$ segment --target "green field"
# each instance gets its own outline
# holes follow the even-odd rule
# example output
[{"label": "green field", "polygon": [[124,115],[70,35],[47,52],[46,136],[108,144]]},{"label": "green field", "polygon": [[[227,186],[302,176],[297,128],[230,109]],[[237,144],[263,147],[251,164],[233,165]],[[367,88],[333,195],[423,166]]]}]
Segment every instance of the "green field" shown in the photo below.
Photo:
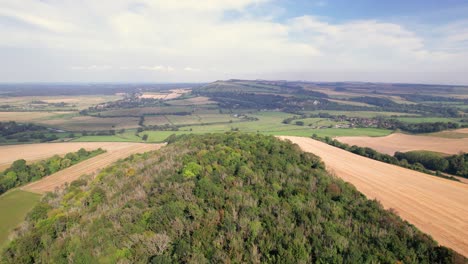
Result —
[{"label": "green field", "polygon": [[437,117],[398,117],[397,119],[400,121],[408,123],[417,123],[436,122],[454,122],[459,123],[460,121],[460,119],[453,118]]},{"label": "green field", "polygon": [[14,189],[0,196],[0,247],[2,247],[6,242],[11,231],[23,221],[28,211],[32,209],[36,203],[40,200],[41,195],[28,192],[17,189]]},{"label": "green field", "polygon": [[[394,131],[384,129],[370,128],[316,128],[322,126],[332,126],[338,124],[346,124],[346,122],[334,122],[324,118],[311,118],[294,120],[289,124],[283,124],[282,121],[286,118],[294,116],[293,114],[270,111],[247,114],[248,117],[256,118],[259,120],[251,121],[244,121],[231,115],[223,114],[211,114],[188,116],[172,116],[167,118],[179,125],[185,125],[177,131],[146,131],[139,133],[140,137],[135,135],[136,130],[127,130],[122,134],[118,134],[111,136],[83,136],[73,141],[92,141],[90,142],[103,141],[134,142],[143,142],[141,137],[146,134],[149,136],[146,142],[162,142],[172,134],[197,134],[221,132],[226,132],[234,130],[250,133],[259,133],[273,135],[279,135],[302,136],[309,137],[313,134],[332,137],[341,136],[386,136]],[[295,121],[307,121],[305,126],[301,126],[295,125]],[[196,121],[201,121],[212,122],[212,124],[194,123],[190,123]],[[315,122],[313,126],[308,126],[308,122],[310,123]],[[232,123],[228,122],[230,120],[234,121]]]},{"label": "green field", "polygon": [[344,115],[350,117],[356,117],[369,118],[381,116],[387,116],[385,117],[392,116],[419,116],[417,115],[408,113],[390,112],[367,111],[345,111],[325,110],[320,110],[316,111],[309,111],[305,112],[308,114],[312,114],[327,113],[331,115]]}]

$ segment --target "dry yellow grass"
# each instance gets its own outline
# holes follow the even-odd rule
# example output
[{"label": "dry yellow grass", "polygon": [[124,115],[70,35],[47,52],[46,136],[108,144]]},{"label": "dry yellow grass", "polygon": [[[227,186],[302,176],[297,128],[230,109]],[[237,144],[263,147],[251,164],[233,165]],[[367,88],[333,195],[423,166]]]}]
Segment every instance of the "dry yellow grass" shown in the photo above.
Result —
[{"label": "dry yellow grass", "polygon": [[140,98],[151,99],[165,99],[168,94],[151,93],[145,93],[141,95]]},{"label": "dry yellow grass", "polygon": [[366,158],[309,138],[286,136],[279,137],[288,140],[299,145],[303,150],[320,156],[325,163],[328,170],[344,180],[352,184],[370,199],[378,199],[386,209],[393,208],[403,218],[431,236],[442,245],[452,248],[468,257],[468,184],[461,183],[436,177]]},{"label": "dry yellow grass", "polygon": [[405,152],[415,150],[425,150],[445,153],[450,154],[456,154],[462,151],[464,152],[468,152],[468,138],[445,138],[426,136],[407,135],[405,134],[395,133],[384,137],[337,137],[336,139],[344,143],[365,147],[369,147],[386,154],[393,155],[396,151]]},{"label": "dry yellow grass", "polygon": [[129,156],[136,153],[141,153],[158,149],[164,144],[153,144],[131,143],[122,143],[118,146],[111,146],[105,147],[107,152],[79,163],[75,165],[51,175],[43,178],[41,180],[28,184],[20,189],[36,193],[43,193],[53,191],[58,188],[77,179],[84,174],[93,174],[97,172],[118,160]]},{"label": "dry yellow grass", "polygon": [[197,96],[199,97],[195,97],[191,98],[182,100],[177,100],[169,102],[168,103],[172,105],[201,105],[212,104],[216,104],[216,102],[211,100],[210,99],[210,98],[202,96]]},{"label": "dry yellow grass", "polygon": [[165,100],[169,100],[177,98],[186,93],[188,93],[192,90],[190,89],[174,89],[170,90],[170,93],[144,93],[139,97],[142,98],[161,99]]},{"label": "dry yellow grass", "polygon": [[23,122],[35,122],[41,120],[50,118],[58,115],[69,114],[73,112],[0,112],[0,122],[10,121]]}]

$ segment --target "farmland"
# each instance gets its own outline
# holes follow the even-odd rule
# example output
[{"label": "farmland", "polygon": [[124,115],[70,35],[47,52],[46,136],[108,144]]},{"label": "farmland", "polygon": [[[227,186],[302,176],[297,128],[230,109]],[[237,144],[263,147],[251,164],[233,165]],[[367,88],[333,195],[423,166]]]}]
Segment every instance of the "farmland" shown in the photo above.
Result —
[{"label": "farmland", "polygon": [[352,184],[370,199],[377,199],[385,208],[395,210],[401,217],[432,236],[441,244],[452,248],[468,256],[468,242],[466,238],[468,234],[468,229],[466,225],[466,219],[468,219],[468,208],[466,197],[468,197],[468,185],[439,178],[362,157],[309,138],[293,137],[281,137],[299,145],[305,151],[311,152],[321,157],[330,172]]},{"label": "farmland", "polygon": [[415,150],[425,150],[450,154],[455,154],[468,151],[468,138],[444,138],[428,136],[414,135],[410,135],[398,133],[396,133],[383,137],[376,137],[372,138],[368,137],[337,137],[338,140],[349,145],[355,145],[372,148],[380,152],[392,155],[397,151],[404,152]]},{"label": "farmland", "polygon": [[8,155],[0,155],[0,169],[4,169],[14,162],[15,160],[24,159],[29,162],[40,160],[51,157],[54,155],[64,155],[70,152],[75,152],[84,147],[87,150],[92,150],[100,148],[107,150],[107,154],[120,151],[125,151],[125,149],[131,149],[142,144],[136,143],[106,142],[66,142],[64,143],[52,143],[34,144],[14,145],[0,146],[0,153],[8,153]]},{"label": "farmland", "polygon": [[114,145],[108,149],[106,153],[102,154],[79,163],[68,168],[29,184],[20,188],[26,191],[37,193],[43,193],[52,191],[68,182],[69,183],[77,179],[81,176],[87,174],[93,174],[108,166],[119,159],[123,159],[133,154],[146,152],[159,149],[162,145],[160,144],[149,144],[127,143],[123,143],[118,146]]},{"label": "farmland", "polygon": [[[118,160],[132,154],[158,149],[165,140],[172,135],[235,132],[281,136],[288,136],[303,143],[305,147],[322,156],[327,165],[341,177],[349,181],[370,198],[378,198],[386,208],[394,208],[404,218],[435,237],[441,243],[466,253],[465,244],[456,233],[464,234],[454,211],[467,212],[459,200],[467,194],[458,187],[451,187],[445,181],[427,180],[427,176],[416,172],[357,158],[352,153],[336,152],[333,147],[326,148],[307,139],[314,135],[323,138],[336,138],[352,145],[367,146],[384,153],[392,154],[396,151],[421,150],[452,154],[468,150],[467,116],[466,99],[468,94],[464,88],[448,86],[429,86],[362,83],[320,83],[273,81],[227,80],[208,84],[178,85],[78,85],[68,89],[50,87],[40,90],[29,88],[11,90],[9,95],[0,94],[0,122],[16,121],[3,124],[0,139],[0,152],[10,154],[0,156],[0,169],[4,169],[17,159],[24,159],[30,162],[68,153],[83,148],[88,150],[104,148],[107,152],[32,183],[17,190],[18,194],[36,193],[41,194],[51,191],[86,174],[92,174]],[[433,196],[441,201],[431,206],[432,198],[428,198],[434,191],[453,192],[445,197]],[[423,219],[430,214],[434,219],[434,226],[427,225]],[[388,176],[388,186],[394,189],[377,193],[385,186]],[[56,91],[58,96],[44,96],[45,91]],[[453,220],[454,228],[448,228],[443,224]],[[414,209],[410,203],[414,203],[424,209]],[[448,203],[453,203],[453,207],[442,210]],[[373,180],[372,175],[382,183]]]}]

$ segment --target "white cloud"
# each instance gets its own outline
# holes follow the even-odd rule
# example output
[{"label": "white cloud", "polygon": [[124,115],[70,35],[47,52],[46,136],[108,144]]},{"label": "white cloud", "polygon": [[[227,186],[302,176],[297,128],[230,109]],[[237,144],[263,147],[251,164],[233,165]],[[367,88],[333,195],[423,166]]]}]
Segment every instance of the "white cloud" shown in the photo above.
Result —
[{"label": "white cloud", "polygon": [[139,69],[142,70],[156,71],[161,72],[172,72],[176,70],[172,67],[170,66],[166,66],[158,65],[156,66],[140,66]]},{"label": "white cloud", "polygon": [[[102,79],[111,78],[130,80],[178,80],[182,81],[199,80],[207,81],[224,78],[250,76],[259,78],[275,72],[313,72],[324,71],[340,73],[345,72],[407,72],[416,69],[429,72],[452,72],[468,69],[468,45],[464,45],[468,38],[468,23],[462,21],[452,25],[443,25],[433,30],[437,37],[418,34],[399,24],[376,20],[351,21],[338,23],[309,15],[293,17],[285,21],[277,21],[271,16],[257,16],[249,11],[249,7],[265,5],[269,0],[188,0],[184,1],[162,0],[142,0],[137,2],[128,0],[104,1],[87,0],[79,1],[69,1],[3,0],[0,6],[0,18],[12,19],[18,23],[1,24],[0,55],[7,55],[13,59],[0,61],[0,79],[6,80],[15,76],[18,80],[57,75],[86,80],[97,75],[86,75],[91,72],[99,72]],[[16,63],[25,55],[12,53],[10,47],[30,51],[28,68]],[[54,68],[48,72],[42,57],[54,62]],[[227,11],[239,14],[233,18],[224,19]],[[328,1],[316,1],[318,6]],[[61,66],[63,74],[56,74]],[[16,70],[16,75],[6,74]],[[41,68],[41,75],[34,73]],[[91,65],[72,67],[68,65]]]},{"label": "white cloud", "polygon": [[201,70],[197,68],[187,67],[185,67],[184,70],[190,72],[200,72]]},{"label": "white cloud", "polygon": [[74,70],[80,70],[97,71],[108,70],[112,69],[112,66],[106,65],[92,65],[88,66],[72,66],[71,69]]}]

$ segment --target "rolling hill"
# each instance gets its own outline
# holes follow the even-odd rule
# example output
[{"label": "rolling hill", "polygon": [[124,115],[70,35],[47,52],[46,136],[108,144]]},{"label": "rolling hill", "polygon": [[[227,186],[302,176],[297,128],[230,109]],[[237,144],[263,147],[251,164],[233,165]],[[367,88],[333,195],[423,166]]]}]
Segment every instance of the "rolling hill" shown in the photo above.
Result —
[{"label": "rolling hill", "polygon": [[327,173],[321,160],[315,155],[303,152],[297,146],[270,136],[232,133],[171,137],[167,146],[158,151],[132,156],[105,169],[94,179],[80,179],[72,182],[66,190],[48,194],[28,215],[27,220],[16,233],[16,237],[1,254],[4,263],[206,263],[344,263],[395,263],[399,261],[406,263],[463,263],[465,259],[450,249],[440,246],[431,238],[389,211],[385,211],[379,203],[367,199],[353,187]]}]

